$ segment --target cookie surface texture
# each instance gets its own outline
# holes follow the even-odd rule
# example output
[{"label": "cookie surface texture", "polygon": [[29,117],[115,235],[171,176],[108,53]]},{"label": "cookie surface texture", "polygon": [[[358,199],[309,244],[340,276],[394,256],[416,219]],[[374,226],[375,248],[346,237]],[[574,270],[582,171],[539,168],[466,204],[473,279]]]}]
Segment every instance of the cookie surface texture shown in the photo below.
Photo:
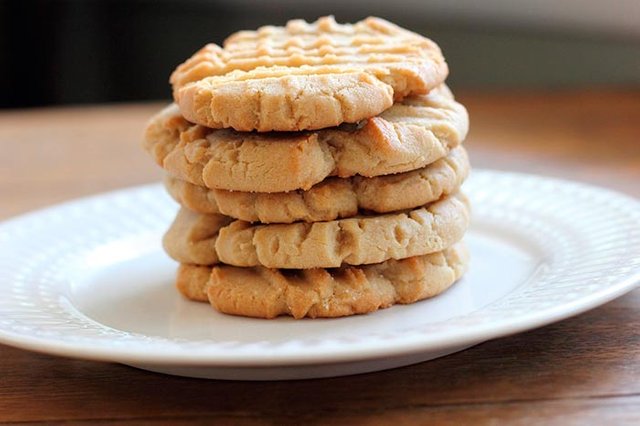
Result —
[{"label": "cookie surface texture", "polygon": [[210,265],[220,262],[235,266],[265,266],[271,268],[326,268],[339,267],[344,263],[354,265],[377,263],[390,259],[398,259],[440,251],[460,240],[468,226],[470,213],[467,199],[459,192],[423,207],[400,213],[356,217],[323,222],[257,225],[237,220],[230,223],[230,218],[220,215],[204,215],[181,209],[164,239],[164,247],[168,254],[178,262],[202,265]]},{"label": "cookie surface texture", "polygon": [[228,266],[209,267],[189,265],[181,265],[177,279],[178,290],[190,300],[209,301],[215,309],[222,313],[262,318],[272,318],[282,315],[289,315],[296,318],[311,317],[337,317],[368,313],[397,304],[407,304],[435,296],[443,292],[462,276],[468,265],[468,253],[463,244],[459,243],[441,252],[399,260],[389,260],[378,264],[359,266],[346,266],[334,269],[280,270],[261,267],[243,268]]},{"label": "cookie surface texture", "polygon": [[202,265],[211,265],[219,262],[218,256],[215,247],[216,239],[221,228],[231,223],[233,219],[222,215],[205,215],[194,213],[184,208],[179,210],[177,215],[170,227],[163,237],[163,248],[168,255],[178,262]]},{"label": "cookie surface texture", "polygon": [[168,175],[165,179],[165,186],[167,190],[178,203],[193,211],[206,214],[223,214],[238,219],[250,222],[272,223],[315,222],[355,216],[362,209],[378,213],[383,213],[414,208],[437,200],[443,196],[456,192],[468,174],[470,168],[467,154],[463,147],[457,147],[452,150],[449,155],[423,168],[408,172],[370,178],[361,177],[343,178],[329,178],[314,186],[308,191],[297,190],[284,193],[257,193],[211,189],[189,183]]},{"label": "cookie surface texture", "polygon": [[354,24],[339,24],[331,17],[323,17],[312,23],[299,20],[289,21],[284,27],[266,26],[254,31],[241,31],[230,36],[221,47],[212,43],[205,46],[174,71],[170,79],[175,100],[184,116],[190,121],[212,128],[231,128],[241,131],[295,131],[319,129],[357,121],[377,115],[391,106],[393,102],[412,94],[424,94],[443,83],[448,73],[448,68],[439,48],[433,41],[381,19],[371,17]]},{"label": "cookie surface texture", "polygon": [[456,102],[446,86],[442,86],[427,95],[414,96],[397,103],[377,117],[352,125],[312,132],[259,134],[236,132],[228,129],[212,130],[186,121],[175,106],[170,106],[151,119],[146,130],[144,146],[154,159],[172,175],[193,184],[215,189],[250,192],[283,192],[300,189],[306,190],[330,176],[347,177],[359,175],[369,177],[406,172],[424,167],[446,156],[450,150],[460,145],[466,136],[468,129],[468,116],[464,107]]},{"label": "cookie surface texture", "polygon": [[403,213],[356,217],[325,222],[259,225],[255,225],[242,221],[236,221],[220,229],[215,246],[220,262],[236,266],[265,266],[269,268],[325,268],[340,267],[343,263],[354,265],[377,263],[390,259],[400,259],[443,250],[461,239],[469,224],[470,213],[466,198],[461,195],[452,195],[430,205]]}]

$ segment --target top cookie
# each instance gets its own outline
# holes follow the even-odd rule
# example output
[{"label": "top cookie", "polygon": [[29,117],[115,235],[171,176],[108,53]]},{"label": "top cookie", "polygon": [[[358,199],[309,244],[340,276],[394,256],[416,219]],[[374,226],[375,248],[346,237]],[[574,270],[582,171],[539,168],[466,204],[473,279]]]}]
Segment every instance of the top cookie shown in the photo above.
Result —
[{"label": "top cookie", "polygon": [[175,99],[184,117],[195,123],[214,128],[233,128],[240,131],[290,131],[311,130],[335,126],[344,122],[351,123],[377,115],[392,105],[393,101],[411,94],[424,94],[444,81],[449,71],[440,50],[433,41],[381,19],[371,17],[354,24],[337,24],[330,15],[311,23],[300,20],[289,21],[284,27],[265,26],[255,31],[241,31],[230,36],[222,47],[212,44],[205,46],[174,71],[170,79]]}]

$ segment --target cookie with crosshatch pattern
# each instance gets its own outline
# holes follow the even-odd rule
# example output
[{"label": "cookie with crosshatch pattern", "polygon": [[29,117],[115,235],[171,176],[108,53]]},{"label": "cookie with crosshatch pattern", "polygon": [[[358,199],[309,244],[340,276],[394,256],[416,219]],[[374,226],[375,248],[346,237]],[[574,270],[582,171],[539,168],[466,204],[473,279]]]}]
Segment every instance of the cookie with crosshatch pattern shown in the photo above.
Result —
[{"label": "cookie with crosshatch pattern", "polygon": [[310,23],[300,20],[289,21],[284,27],[266,26],[254,31],[240,31],[227,38],[222,46],[208,44],[177,68],[170,77],[174,98],[185,119],[212,128],[231,128],[241,131],[290,131],[311,130],[352,123],[377,115],[399,100],[411,94],[424,94],[443,83],[448,73],[448,68],[439,48],[433,41],[379,18],[370,17],[354,24],[338,24],[331,15]]},{"label": "cookie with crosshatch pattern", "polygon": [[171,257],[182,263],[206,265],[221,263],[242,267],[261,266],[273,268],[302,269],[324,267],[338,267],[344,264],[356,265],[377,263],[390,259],[398,259],[441,251],[461,240],[469,224],[470,214],[467,198],[460,194],[454,194],[422,207],[401,212],[378,215],[361,215],[350,218],[311,223],[299,222],[288,224],[253,224],[239,220],[233,221],[222,215],[204,215],[181,209],[169,230],[165,235],[164,248]]},{"label": "cookie with crosshatch pattern", "polygon": [[462,276],[467,269],[468,253],[463,243],[458,243],[452,247],[436,253],[362,266],[345,266],[330,269],[282,270],[259,267],[244,268],[224,265],[214,266],[204,266],[181,264],[176,277],[176,285],[181,294],[191,300],[211,303],[213,307],[222,313],[262,318],[272,318],[282,315],[289,315],[298,318],[337,317],[368,313],[397,304],[407,304],[435,296],[443,292]]},{"label": "cookie with crosshatch pattern", "polygon": [[181,205],[195,212],[207,214],[221,214],[249,222],[274,223],[312,222],[325,221],[354,216],[361,210],[379,213],[385,213],[414,208],[437,200],[443,196],[456,192],[468,174],[470,167],[467,154],[464,148],[460,146],[454,149],[445,157],[425,167],[408,172],[368,178],[359,176],[348,178],[331,177],[315,185],[307,191],[300,190],[285,192],[265,193],[234,191],[211,189],[193,184],[169,175],[165,179],[165,186],[170,195]]},{"label": "cookie with crosshatch pattern", "polygon": [[415,95],[398,102],[378,116],[360,122],[356,125],[344,125],[334,128],[292,133],[257,133],[239,132],[229,129],[212,129],[191,123],[184,119],[175,105],[166,108],[151,119],[146,129],[144,147],[160,165],[175,177],[200,186],[235,191],[276,193],[300,189],[306,190],[330,176],[348,177],[357,175],[369,177],[405,172],[421,168],[447,155],[450,150],[460,145],[466,136],[469,122],[466,109],[456,101],[448,88],[443,84],[426,95]]}]

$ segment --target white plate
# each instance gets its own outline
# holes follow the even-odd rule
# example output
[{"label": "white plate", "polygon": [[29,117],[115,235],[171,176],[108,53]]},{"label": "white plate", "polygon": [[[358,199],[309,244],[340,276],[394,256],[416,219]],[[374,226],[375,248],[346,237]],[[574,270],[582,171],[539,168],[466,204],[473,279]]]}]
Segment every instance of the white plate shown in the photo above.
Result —
[{"label": "white plate", "polygon": [[473,257],[468,274],[444,295],[408,306],[397,306],[368,315],[336,319],[294,321],[289,318],[262,320],[221,315],[207,305],[186,301],[173,288],[172,278],[176,266],[161,250],[160,239],[177,209],[159,185],[139,187],[83,199],[19,217],[0,225],[0,342],[27,349],[65,356],[119,362],[155,371],[188,376],[229,379],[286,379],[337,376],[385,369],[428,360],[495,338],[547,324],[591,309],[631,290],[640,281],[640,202],[616,193],[580,184],[534,176],[477,170],[464,186],[473,203],[474,221],[466,239]]}]

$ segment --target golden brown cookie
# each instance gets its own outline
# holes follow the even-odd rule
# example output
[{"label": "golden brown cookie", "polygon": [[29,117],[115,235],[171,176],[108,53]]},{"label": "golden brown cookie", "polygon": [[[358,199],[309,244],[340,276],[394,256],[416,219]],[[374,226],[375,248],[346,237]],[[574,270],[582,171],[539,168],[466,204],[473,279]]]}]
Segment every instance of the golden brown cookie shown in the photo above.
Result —
[{"label": "golden brown cookie", "polygon": [[377,263],[390,259],[398,259],[431,253],[445,249],[461,239],[469,224],[469,209],[465,198],[461,196],[449,196],[426,207],[415,209],[405,213],[350,218],[324,222],[262,225],[255,225],[242,221],[235,221],[220,230],[215,246],[220,262],[236,266],[265,266],[269,268],[323,268],[338,267],[344,263],[354,265]]},{"label": "golden brown cookie", "polygon": [[182,209],[167,234],[173,238],[165,237],[165,249],[171,257],[183,263],[207,265],[219,262],[237,266],[265,266],[271,268],[283,268],[298,269],[324,267],[340,267],[343,263],[355,265],[377,263],[390,259],[398,259],[430,253],[445,249],[461,239],[469,224],[469,209],[466,197],[456,194],[424,207],[401,213],[372,216],[361,216],[324,222],[259,225],[255,225],[242,221],[234,221],[226,226],[222,225],[227,218],[220,215],[201,215]]},{"label": "golden brown cookie", "polygon": [[350,178],[329,178],[314,186],[308,191],[297,190],[284,193],[256,193],[210,189],[189,183],[168,175],[165,180],[165,186],[174,199],[183,206],[193,211],[206,214],[223,214],[238,219],[250,222],[273,223],[313,222],[326,221],[354,216],[362,209],[382,213],[415,208],[437,200],[443,196],[456,192],[468,174],[470,167],[466,152],[462,146],[452,149],[449,155],[421,169],[397,174],[368,178],[358,176]]},{"label": "golden brown cookie", "polygon": [[358,266],[348,266],[332,269],[282,270],[259,267],[244,268],[229,266],[207,267],[181,264],[177,276],[177,287],[182,294],[192,300],[210,302],[214,308],[223,313],[262,318],[272,318],[282,315],[289,315],[295,318],[338,317],[372,312],[396,304],[408,304],[440,294],[461,277],[466,270],[468,262],[468,254],[463,244],[459,243],[440,252],[398,260],[390,260],[377,264]]},{"label": "golden brown cookie", "polygon": [[447,155],[449,150],[461,144],[468,130],[468,116],[463,106],[456,102],[446,86],[442,86],[427,95],[411,97],[397,103],[377,117],[352,125],[312,132],[259,134],[238,132],[231,130],[213,130],[186,122],[175,106],[170,106],[152,118],[146,130],[144,146],[159,164],[176,177],[194,184],[214,189],[250,192],[284,192],[299,189],[307,190],[329,176],[348,177],[358,175],[370,177],[410,171],[423,167]]},{"label": "golden brown cookie", "polygon": [[231,128],[241,131],[289,131],[312,130],[356,122],[379,114],[397,100],[411,94],[424,94],[444,82],[449,70],[438,46],[430,40],[379,18],[368,18],[355,24],[337,24],[332,17],[323,17],[312,23],[296,20],[289,21],[285,27],[266,26],[254,31],[241,31],[229,37],[222,48],[214,44],[207,45],[178,67],[171,76],[175,100],[183,114],[189,121],[213,128]]},{"label": "golden brown cookie", "polygon": [[191,300],[203,302],[208,302],[208,297],[207,293],[208,287],[208,282],[210,278],[212,270],[212,266],[204,266],[185,263],[180,263],[176,276],[176,286],[180,293]]},{"label": "golden brown cookie", "polygon": [[195,213],[185,209],[180,209],[169,229],[165,234],[163,238],[163,246],[166,252],[175,260],[179,262],[207,265],[218,263],[219,261],[215,248],[216,238],[220,229],[225,226],[231,223],[233,219],[223,215],[204,215]]}]

